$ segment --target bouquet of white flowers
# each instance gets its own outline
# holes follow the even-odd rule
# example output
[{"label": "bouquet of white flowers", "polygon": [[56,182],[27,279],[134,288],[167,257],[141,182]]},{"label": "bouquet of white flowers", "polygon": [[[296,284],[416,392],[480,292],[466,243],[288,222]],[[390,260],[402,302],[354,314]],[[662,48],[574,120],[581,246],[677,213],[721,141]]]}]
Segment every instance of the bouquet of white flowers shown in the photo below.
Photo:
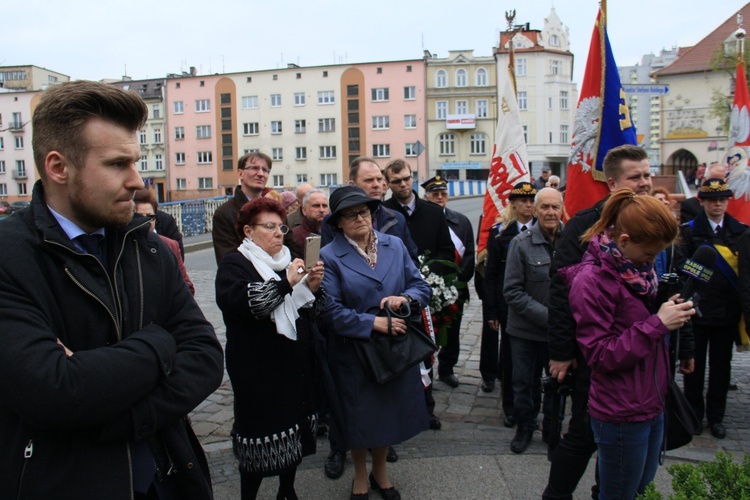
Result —
[{"label": "bouquet of white flowers", "polygon": [[[455,263],[443,260],[429,260],[429,251],[424,254],[419,256],[419,269],[423,278],[430,286],[432,290],[432,295],[429,306],[430,307],[434,330],[436,334],[436,342],[439,347],[444,347],[447,339],[447,330],[459,311],[457,301],[459,297],[459,289],[466,288],[466,283],[456,280],[459,269]],[[441,275],[432,270],[435,264],[445,269],[450,269],[450,272]]]}]

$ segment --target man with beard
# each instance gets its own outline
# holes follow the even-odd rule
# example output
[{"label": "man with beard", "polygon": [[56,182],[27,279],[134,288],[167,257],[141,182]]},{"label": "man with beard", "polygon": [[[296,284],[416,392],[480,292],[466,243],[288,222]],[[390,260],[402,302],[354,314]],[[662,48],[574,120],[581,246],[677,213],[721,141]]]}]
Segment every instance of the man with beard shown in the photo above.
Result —
[{"label": "man with beard", "polygon": [[0,228],[0,238],[6,242],[0,264],[0,329],[3,335],[0,366],[0,498],[211,498],[211,481],[205,457],[189,425],[186,415],[218,387],[223,377],[223,352],[210,323],[206,320],[182,279],[173,254],[151,230],[149,218],[134,216],[133,194],[144,186],[136,166],[141,153],[135,135],[147,119],[147,108],[140,96],[103,83],[76,81],[52,86],[43,93],[33,116],[33,152],[40,179],[34,186],[31,206],[7,219]]},{"label": "man with beard", "polygon": [[301,207],[303,218],[301,224],[293,229],[293,236],[299,248],[305,248],[305,240],[311,234],[320,235],[323,222],[325,218],[330,212],[328,198],[325,193],[318,189],[314,189],[307,191],[303,198]]}]

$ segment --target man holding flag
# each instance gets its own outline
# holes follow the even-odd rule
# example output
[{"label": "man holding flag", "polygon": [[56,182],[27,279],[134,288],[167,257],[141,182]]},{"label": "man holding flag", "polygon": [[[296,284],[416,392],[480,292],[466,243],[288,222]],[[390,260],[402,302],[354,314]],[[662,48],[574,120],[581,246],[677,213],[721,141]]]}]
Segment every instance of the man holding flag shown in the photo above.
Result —
[{"label": "man holding flag", "polygon": [[[575,120],[568,171],[565,205],[567,212],[572,218],[563,231],[551,269],[548,337],[551,375],[562,383],[568,371],[575,370],[569,430],[555,450],[550,450],[551,464],[549,480],[543,495],[544,499],[570,499],[587,467],[589,459],[596,449],[588,413],[588,393],[590,382],[590,372],[579,350],[576,339],[576,325],[570,311],[567,288],[557,273],[557,269],[580,262],[584,252],[579,237],[599,220],[604,200],[610,192],[620,188],[630,188],[638,194],[649,194],[651,190],[650,168],[646,152],[636,145],[636,134],[629,112],[606,31],[605,14],[602,7],[599,12],[593,33]],[[598,485],[592,488],[593,497],[598,497]]]}]

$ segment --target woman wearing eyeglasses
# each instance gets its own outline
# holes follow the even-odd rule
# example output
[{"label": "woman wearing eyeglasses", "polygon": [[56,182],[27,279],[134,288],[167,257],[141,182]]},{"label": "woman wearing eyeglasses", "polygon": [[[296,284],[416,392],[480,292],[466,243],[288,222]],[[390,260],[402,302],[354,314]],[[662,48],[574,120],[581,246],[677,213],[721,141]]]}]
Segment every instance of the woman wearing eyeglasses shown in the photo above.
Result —
[{"label": "woman wearing eyeglasses", "polygon": [[[372,214],[381,202],[368,197],[358,186],[346,186],[335,190],[330,197],[331,216],[326,221],[338,230],[333,240],[321,250],[321,256],[327,270],[323,283],[329,296],[321,317],[330,334],[328,338],[328,365],[331,370],[340,405],[341,432],[346,448],[350,449],[355,468],[351,499],[368,499],[368,485],[387,500],[399,499],[400,495],[388,478],[386,464],[387,448],[410,438],[429,427],[419,366],[415,366],[398,377],[380,386],[367,377],[355,351],[352,339],[368,339],[373,332],[395,335],[408,334],[404,320],[394,318],[390,329],[386,317],[377,316],[371,311],[389,304],[393,310],[411,298],[426,306],[432,292],[419,273],[400,239],[373,230]],[[368,478],[366,462],[368,448],[372,454],[372,468]]]},{"label": "woman wearing eyeglasses", "polygon": [[259,198],[244,204],[238,215],[236,230],[245,238],[237,250],[224,256],[218,268],[216,279],[216,299],[226,326],[226,366],[234,392],[234,446],[239,455],[242,500],[256,498],[262,478],[279,475],[278,499],[296,499],[294,484],[296,469],[302,457],[315,452],[316,402],[316,362],[313,350],[313,336],[317,335],[314,319],[325,304],[325,295],[321,285],[323,277],[323,263],[319,262],[308,272],[302,259],[292,259],[288,248],[283,245],[283,236],[290,230],[282,223],[286,213],[280,203],[268,198]]}]

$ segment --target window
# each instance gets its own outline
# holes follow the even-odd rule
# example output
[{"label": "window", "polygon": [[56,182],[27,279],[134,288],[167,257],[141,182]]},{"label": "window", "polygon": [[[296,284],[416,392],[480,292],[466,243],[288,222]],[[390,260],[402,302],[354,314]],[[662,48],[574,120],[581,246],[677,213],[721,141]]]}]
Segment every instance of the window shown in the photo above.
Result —
[{"label": "window", "polygon": [[550,63],[550,74],[553,75],[557,75],[561,73],[561,61],[557,60],[551,60]]},{"label": "window", "polygon": [[482,133],[475,133],[470,135],[470,155],[486,155],[486,135]]},{"label": "window", "polygon": [[283,160],[283,148],[272,148],[272,160],[277,161]]},{"label": "window", "polygon": [[319,126],[319,132],[331,132],[335,131],[335,118],[324,118],[318,120]]},{"label": "window", "polygon": [[280,121],[272,121],[271,124],[271,134],[281,134],[282,132],[282,122]]},{"label": "window", "polygon": [[488,101],[481,99],[476,101],[476,118],[488,118]]},{"label": "window", "polygon": [[160,171],[165,169],[164,168],[163,157],[161,154],[156,154],[155,157],[155,169]]},{"label": "window", "polygon": [[416,157],[417,155],[417,143],[406,143],[405,146],[405,156],[408,157]]},{"label": "window", "polygon": [[283,187],[284,185],[284,176],[282,175],[273,175],[272,178],[272,183],[273,187]]},{"label": "window", "polygon": [[198,125],[196,128],[196,138],[199,139],[206,139],[211,138],[211,126],[209,125]]},{"label": "window", "polygon": [[553,108],[553,99],[550,95],[548,98],[548,110],[552,110]]},{"label": "window", "polygon": [[2,137],[0,137],[0,150],[3,150],[4,148],[4,141]]},{"label": "window", "polygon": [[376,158],[381,157],[390,157],[390,144],[373,144],[372,149],[372,156]]},{"label": "window", "polygon": [[518,100],[518,104],[519,110],[523,110],[523,111],[527,110],[527,92],[525,91],[519,91],[517,94]]},{"label": "window", "polygon": [[335,95],[334,91],[319,91],[318,94],[318,105],[335,104]]},{"label": "window", "polygon": [[336,146],[319,146],[319,155],[320,159],[336,159]]},{"label": "window", "polygon": [[210,100],[208,99],[203,99],[201,100],[196,100],[195,103],[195,107],[196,105],[195,111],[199,113],[202,112],[210,112]]},{"label": "window", "polygon": [[416,90],[415,86],[405,86],[404,89],[404,100],[415,100],[416,98]]},{"label": "window", "polygon": [[257,109],[258,107],[258,97],[257,95],[255,96],[243,96],[242,99],[242,109]]},{"label": "window", "polygon": [[210,151],[203,151],[197,153],[197,163],[200,164],[210,164],[212,161],[212,152]]},{"label": "window", "polygon": [[231,131],[232,129],[232,121],[230,120],[222,120],[221,123],[221,130],[224,131]]},{"label": "window", "polygon": [[518,58],[520,59],[516,59],[516,76],[526,76],[527,74],[527,60],[524,58]]},{"label": "window", "polygon": [[302,161],[307,159],[306,152],[306,148],[304,147],[296,147],[295,150],[295,159],[298,160]]},{"label": "window", "polygon": [[333,173],[328,173],[330,174],[320,174],[320,183],[322,186],[326,186],[333,185],[337,184],[337,174]]},{"label": "window", "polygon": [[185,163],[185,153],[183,152],[176,152],[175,155],[175,164],[178,165],[184,165]]},{"label": "window", "polygon": [[272,94],[270,97],[271,107],[280,107],[281,105],[281,94]]},{"label": "window", "polygon": [[462,69],[458,69],[456,72],[456,86],[459,87],[466,87],[467,85],[467,75],[466,70]]},{"label": "window", "polygon": [[564,144],[568,144],[569,142],[568,125],[561,125],[560,128],[560,143]]},{"label": "window", "polygon": [[467,114],[468,112],[468,101],[464,100],[457,100],[455,105],[456,107],[456,114]]},{"label": "window", "polygon": [[440,155],[455,155],[455,135],[451,133],[439,134],[439,143]]},{"label": "window", "polygon": [[447,117],[448,103],[447,101],[437,101],[436,104],[436,118],[439,119],[446,119]]},{"label": "window", "polygon": [[304,92],[300,92],[298,93],[294,93],[294,106],[304,106],[305,104],[305,96]]},{"label": "window", "polygon": [[5,162],[4,160],[0,160],[0,174],[4,174],[6,173]]},{"label": "window", "polygon": [[243,123],[243,135],[247,136],[250,135],[258,135],[259,133],[259,126],[258,122],[245,122],[247,123]]},{"label": "window", "polygon": [[7,196],[7,184],[3,183],[1,184],[0,185],[0,196]]},{"label": "window", "polygon": [[26,178],[27,175],[25,165],[25,160],[16,160],[16,171],[19,178]]},{"label": "window", "polygon": [[220,103],[223,105],[227,105],[231,104],[231,94],[227,93],[224,93],[220,94]]},{"label": "window", "polygon": [[308,182],[307,179],[307,174],[297,174],[296,177],[296,183],[299,184],[300,184]]},{"label": "window", "polygon": [[184,178],[176,178],[176,189],[179,190],[186,190],[186,179]]},{"label": "window", "polygon": [[183,114],[184,112],[184,105],[183,101],[175,101],[173,104],[173,110],[174,114]]},{"label": "window", "polygon": [[213,189],[213,179],[210,177],[199,177],[198,180],[198,189],[200,190],[204,190]]},{"label": "window", "polygon": [[304,120],[295,120],[295,133],[300,134],[302,134],[306,133],[306,121]]},{"label": "window", "polygon": [[158,129],[154,129],[153,134],[154,132],[154,143],[157,144],[161,144],[162,142],[162,136],[161,129],[157,128]]},{"label": "window", "polygon": [[142,172],[148,169],[148,159],[146,155],[143,155],[140,157],[139,168]]},{"label": "window", "polygon": [[184,134],[184,127],[175,127],[174,132],[174,136],[175,140],[184,140],[185,135]]},{"label": "window", "polygon": [[389,120],[389,116],[372,116],[372,129],[376,130],[390,129]]},{"label": "window", "polygon": [[475,82],[476,86],[487,86],[488,84],[487,77],[487,73],[486,69],[482,68],[478,68],[480,69],[477,69],[475,77],[476,81]]},{"label": "window", "polygon": [[554,34],[550,36],[549,41],[550,45],[553,46],[560,46],[560,39],[558,35],[554,35]]},{"label": "window", "polygon": [[27,184],[24,182],[19,182],[18,184],[17,182],[18,194],[21,195],[27,195]]},{"label": "window", "polygon": [[439,88],[443,88],[447,87],[447,74],[445,70],[440,69],[436,73],[436,87]]},{"label": "window", "polygon": [[24,148],[24,145],[23,136],[16,136],[15,135],[14,140],[15,149],[19,149],[19,150]]},{"label": "window", "polygon": [[560,91],[560,109],[565,110],[569,109],[568,106],[568,91]]},{"label": "window", "polygon": [[347,85],[347,96],[350,97],[358,97],[359,95],[359,86],[357,85]]},{"label": "window", "polygon": [[389,88],[372,88],[371,93],[372,101],[377,102],[389,101]]},{"label": "window", "polygon": [[412,114],[408,115],[404,115],[404,128],[409,129],[413,129],[417,127],[417,120],[416,115]]},{"label": "window", "polygon": [[153,119],[157,119],[156,120],[160,119],[160,106],[158,105],[152,105],[152,109]]},{"label": "window", "polygon": [[141,145],[145,145],[147,142],[147,135],[145,130],[140,130],[139,133],[139,144]]},{"label": "window", "polygon": [[522,125],[524,140],[525,143],[528,143],[528,125]]}]

